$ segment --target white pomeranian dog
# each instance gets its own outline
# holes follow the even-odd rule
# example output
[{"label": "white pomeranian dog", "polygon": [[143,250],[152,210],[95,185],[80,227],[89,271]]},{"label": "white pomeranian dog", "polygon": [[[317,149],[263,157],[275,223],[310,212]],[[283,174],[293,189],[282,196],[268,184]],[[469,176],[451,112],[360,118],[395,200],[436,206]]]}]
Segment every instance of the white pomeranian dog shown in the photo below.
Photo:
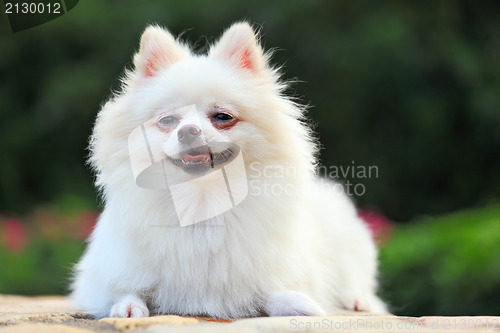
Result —
[{"label": "white pomeranian dog", "polygon": [[99,112],[91,140],[91,163],[97,174],[96,184],[103,192],[105,207],[89,240],[88,248],[76,268],[71,297],[75,306],[97,317],[144,317],[153,314],[171,314],[237,318],[264,315],[274,316],[319,315],[350,311],[387,312],[385,305],[376,295],[377,251],[368,229],[358,217],[354,206],[334,183],[316,178],[316,145],[303,119],[304,108],[282,93],[286,85],[280,81],[278,72],[268,64],[269,54],[264,53],[252,28],[245,22],[232,25],[210,49],[207,55],[197,55],[167,31],[157,26],[148,26],[141,38],[140,49],[134,58],[134,69],[126,72],[121,92],[110,99]]}]

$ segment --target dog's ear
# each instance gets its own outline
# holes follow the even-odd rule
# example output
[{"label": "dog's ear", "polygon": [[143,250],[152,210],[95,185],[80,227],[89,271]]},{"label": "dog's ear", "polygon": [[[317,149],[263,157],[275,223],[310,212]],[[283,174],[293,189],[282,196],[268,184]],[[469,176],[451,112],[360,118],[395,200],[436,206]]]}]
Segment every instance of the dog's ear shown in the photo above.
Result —
[{"label": "dog's ear", "polygon": [[218,43],[213,46],[210,51],[210,56],[231,64],[236,67],[256,73],[261,73],[266,65],[265,57],[262,49],[258,43],[255,33],[249,24],[245,22],[233,24],[229,29],[224,32]]},{"label": "dog's ear", "polygon": [[134,63],[137,73],[143,77],[153,77],[160,71],[180,60],[186,56],[186,50],[184,46],[179,44],[168,31],[158,26],[148,26],[142,35],[140,43],[140,49],[134,58]]}]

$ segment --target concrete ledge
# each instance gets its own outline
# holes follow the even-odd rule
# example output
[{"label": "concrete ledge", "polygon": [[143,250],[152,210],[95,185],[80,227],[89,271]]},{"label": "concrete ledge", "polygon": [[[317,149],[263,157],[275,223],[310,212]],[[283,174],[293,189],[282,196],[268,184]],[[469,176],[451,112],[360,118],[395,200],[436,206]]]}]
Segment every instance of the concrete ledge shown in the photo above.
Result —
[{"label": "concrete ledge", "polygon": [[146,332],[150,333],[169,332],[203,333],[224,332],[230,333],[297,332],[364,332],[368,333],[384,331],[405,332],[500,332],[500,317],[400,317],[388,315],[383,316],[357,313],[333,315],[320,317],[267,317],[243,319],[233,321],[199,317],[183,317],[171,315],[132,319],[105,318],[100,320],[94,320],[88,316],[70,307],[65,298],[61,296],[48,296],[32,297],[0,295],[0,333],[21,332],[87,333],[94,332]]}]

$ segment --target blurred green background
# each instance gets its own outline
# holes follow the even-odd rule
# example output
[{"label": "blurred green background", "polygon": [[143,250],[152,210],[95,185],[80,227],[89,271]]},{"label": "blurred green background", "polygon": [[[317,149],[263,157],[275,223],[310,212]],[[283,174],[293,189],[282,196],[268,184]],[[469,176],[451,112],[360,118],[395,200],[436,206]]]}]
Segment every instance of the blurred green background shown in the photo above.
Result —
[{"label": "blurred green background", "polygon": [[500,158],[500,1],[352,1],[348,0],[230,1],[108,1],[86,0],[61,17],[42,25],[16,33],[11,32],[7,15],[0,13],[0,153],[0,293],[40,294],[65,292],[71,266],[84,248],[83,242],[98,214],[99,199],[92,185],[93,176],[85,165],[87,141],[97,112],[112,90],[119,87],[119,78],[137,48],[140,34],[148,23],[160,23],[202,52],[234,21],[245,19],[261,29],[263,46],[275,49],[273,64],[284,65],[285,79],[300,80],[288,90],[310,106],[309,116],[322,143],[321,162],[324,166],[378,166],[378,177],[363,179],[347,176],[343,180],[364,185],[365,193],[354,198],[358,205],[392,221],[384,226],[386,236],[381,245],[381,294],[390,303],[394,313],[409,315],[436,314],[500,314]]}]

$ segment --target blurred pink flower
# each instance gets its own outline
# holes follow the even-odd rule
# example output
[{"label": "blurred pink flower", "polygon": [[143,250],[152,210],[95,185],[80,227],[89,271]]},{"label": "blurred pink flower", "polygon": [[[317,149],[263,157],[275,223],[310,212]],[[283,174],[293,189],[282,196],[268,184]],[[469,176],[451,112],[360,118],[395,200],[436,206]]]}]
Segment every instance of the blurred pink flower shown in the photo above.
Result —
[{"label": "blurred pink flower", "polygon": [[1,233],[0,235],[0,239],[5,248],[11,251],[16,252],[22,252],[25,248],[29,241],[26,229],[22,222],[18,219],[14,218],[6,218],[1,221],[0,229]]},{"label": "blurred pink flower", "polygon": [[100,212],[98,211],[86,211],[88,212],[84,212],[79,216],[77,226],[77,236],[80,240],[84,240],[87,239],[93,230],[97,221],[98,216],[99,218]]},{"label": "blurred pink flower", "polygon": [[37,207],[29,217],[33,222],[37,233],[41,236],[46,239],[55,240],[60,239],[64,237],[64,231],[61,227],[62,223],[60,217],[45,207]]},{"label": "blurred pink flower", "polygon": [[358,211],[358,216],[366,223],[372,234],[372,236],[376,243],[380,246],[386,243],[390,237],[392,233],[393,227],[390,221],[382,214],[372,209],[364,209]]}]

